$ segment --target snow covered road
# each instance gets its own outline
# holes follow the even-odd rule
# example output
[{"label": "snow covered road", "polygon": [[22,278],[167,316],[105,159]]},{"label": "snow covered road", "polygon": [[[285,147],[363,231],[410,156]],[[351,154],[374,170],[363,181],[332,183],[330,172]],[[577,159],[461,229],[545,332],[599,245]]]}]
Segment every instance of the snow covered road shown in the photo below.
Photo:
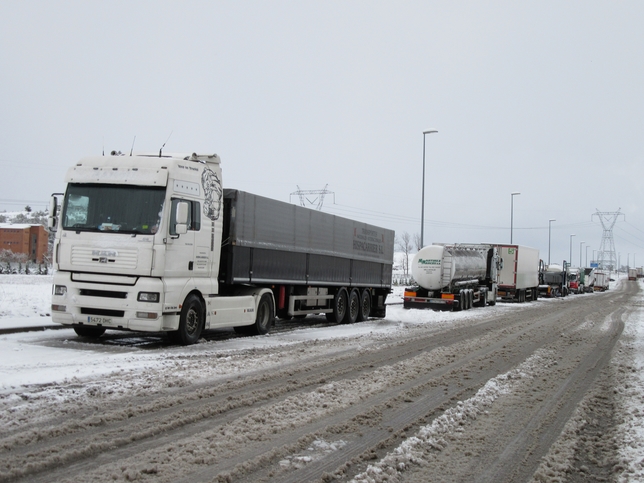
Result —
[{"label": "snow covered road", "polygon": [[[387,319],[346,326],[308,328],[243,339],[232,334],[186,348],[159,344],[149,347],[133,334],[131,344],[85,341],[66,330],[0,335],[0,481],[278,481],[283,482],[328,481],[382,482],[471,481],[642,481],[643,386],[640,378],[644,340],[641,282],[622,282],[608,292],[514,305],[505,304],[459,313],[437,313],[389,307]],[[2,299],[0,310],[8,318],[31,317],[27,309],[16,315]],[[31,302],[34,313],[47,309]]]}]

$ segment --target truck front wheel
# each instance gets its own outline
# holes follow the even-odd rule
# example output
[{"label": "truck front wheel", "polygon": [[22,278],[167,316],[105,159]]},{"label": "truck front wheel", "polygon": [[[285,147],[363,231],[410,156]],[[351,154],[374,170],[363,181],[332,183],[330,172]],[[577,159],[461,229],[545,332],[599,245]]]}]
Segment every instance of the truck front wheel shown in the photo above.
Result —
[{"label": "truck front wheel", "polygon": [[264,293],[261,297],[257,307],[255,324],[249,327],[249,333],[256,335],[263,335],[268,333],[273,322],[274,322],[275,314],[273,300],[269,293]]},{"label": "truck front wheel", "polygon": [[205,321],[203,305],[198,296],[191,294],[186,299],[181,310],[179,328],[177,332],[172,334],[172,338],[184,345],[190,345],[195,343],[199,340]]}]

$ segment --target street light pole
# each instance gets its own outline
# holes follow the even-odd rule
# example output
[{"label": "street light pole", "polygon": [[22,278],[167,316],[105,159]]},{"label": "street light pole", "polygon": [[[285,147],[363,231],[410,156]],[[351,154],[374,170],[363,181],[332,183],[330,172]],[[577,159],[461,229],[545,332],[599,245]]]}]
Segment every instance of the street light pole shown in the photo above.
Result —
[{"label": "street light pole", "polygon": [[551,224],[553,221],[557,221],[554,219],[550,219],[549,222],[549,233],[548,252],[548,264],[549,266],[551,262],[550,258],[551,240]]},{"label": "street light pole", "polygon": [[511,194],[511,238],[510,242],[512,245],[513,241],[513,200],[515,195],[519,195],[522,194],[518,192],[514,192],[512,193]]},{"label": "street light pole", "polygon": [[424,218],[425,196],[425,140],[427,134],[435,133],[439,132],[436,130],[427,130],[423,132],[423,160],[422,183],[421,222],[420,245],[422,246],[419,248],[423,248],[424,244]]},{"label": "street light pole", "polygon": [[585,267],[588,267],[588,259],[587,261],[588,255],[588,250],[590,247],[588,244],[586,247],[585,265]]},{"label": "street light pole", "polygon": [[570,253],[569,264],[571,264],[572,256],[572,238],[577,235],[573,234],[571,234],[570,237]]},{"label": "street light pole", "polygon": [[579,266],[581,269],[582,265],[582,245],[586,243],[587,242],[583,241],[581,242],[580,243],[580,262]]}]

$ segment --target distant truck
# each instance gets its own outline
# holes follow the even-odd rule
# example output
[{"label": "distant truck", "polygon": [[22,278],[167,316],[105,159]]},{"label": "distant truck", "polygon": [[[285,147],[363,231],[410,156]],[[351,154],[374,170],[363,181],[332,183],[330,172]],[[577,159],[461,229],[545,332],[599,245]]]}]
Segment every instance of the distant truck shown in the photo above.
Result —
[{"label": "distant truck", "polygon": [[605,271],[606,270],[595,269],[593,273],[594,277],[594,290],[595,292],[599,291],[603,292],[609,289],[609,285],[610,277],[609,272]]},{"label": "distant truck", "polygon": [[514,300],[518,302],[524,302],[527,300],[537,300],[539,293],[539,267],[540,263],[539,250],[525,246],[513,245],[496,245],[500,261],[498,275],[498,296],[503,300]]},{"label": "distant truck", "polygon": [[643,278],[644,276],[644,267],[638,267],[637,270],[637,278]]},{"label": "distant truck", "polygon": [[568,275],[567,264],[564,260],[563,265],[555,264],[545,265],[541,271],[541,278],[539,288],[539,294],[543,297],[564,297],[568,294],[567,273]]},{"label": "distant truck", "polygon": [[466,310],[476,306],[495,305],[497,297],[497,286],[498,252],[496,246],[488,244],[434,244],[423,248],[415,255],[411,268],[413,278],[418,285],[405,289],[403,303],[404,308],[429,308],[441,310]]},{"label": "distant truck", "polygon": [[637,268],[629,268],[628,271],[628,280],[631,281],[636,281],[638,277],[637,272]]},{"label": "distant truck", "polygon": [[69,169],[66,177],[67,187],[58,215],[57,196],[52,196],[50,226],[55,232],[52,321],[72,327],[79,336],[99,337],[108,329],[165,332],[182,345],[195,343],[205,329],[233,326],[238,333],[267,334],[276,316],[286,318],[324,313],[329,320],[346,323],[385,315],[385,301],[391,289],[394,231],[236,190],[223,189],[220,159],[217,155],[146,155],[124,156],[114,152],[111,156],[85,158]]},{"label": "distant truck", "polygon": [[580,294],[585,292],[584,282],[585,277],[584,274],[583,269],[577,268],[569,268],[568,273],[568,285],[569,293],[574,294]]}]

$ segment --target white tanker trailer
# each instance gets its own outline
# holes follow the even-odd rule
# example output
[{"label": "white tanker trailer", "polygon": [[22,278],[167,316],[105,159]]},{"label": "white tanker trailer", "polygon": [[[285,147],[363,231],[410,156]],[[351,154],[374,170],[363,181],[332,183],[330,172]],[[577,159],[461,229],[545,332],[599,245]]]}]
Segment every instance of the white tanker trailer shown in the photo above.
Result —
[{"label": "white tanker trailer", "polygon": [[448,310],[465,310],[474,306],[483,307],[487,304],[495,306],[497,295],[497,282],[498,256],[496,246],[488,244],[434,244],[421,249],[414,258],[411,269],[416,286],[404,289],[404,308],[430,308]]}]

